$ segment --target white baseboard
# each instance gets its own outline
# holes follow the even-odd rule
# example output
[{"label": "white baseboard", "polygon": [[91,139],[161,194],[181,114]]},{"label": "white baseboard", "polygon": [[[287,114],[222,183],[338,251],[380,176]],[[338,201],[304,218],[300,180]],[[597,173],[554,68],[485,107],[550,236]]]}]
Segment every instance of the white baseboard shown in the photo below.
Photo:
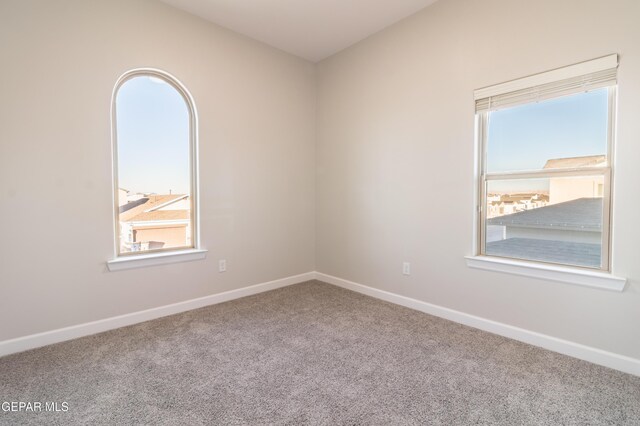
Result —
[{"label": "white baseboard", "polygon": [[640,360],[539,333],[443,307],[360,284],[325,274],[316,272],[316,279],[334,285],[379,299],[472,327],[536,346],[627,373],[640,376]]},{"label": "white baseboard", "polygon": [[0,342],[0,356],[6,355],[78,338],[175,314],[248,296],[291,285],[315,279],[353,291],[482,330],[614,369],[640,377],[640,360],[505,324],[374,288],[329,275],[316,272],[302,274],[186,301],[105,319],[13,339]]},{"label": "white baseboard", "polygon": [[163,306],[114,317],[68,327],[26,336],[0,342],[0,356],[6,355],[86,336],[163,317],[248,296],[315,279],[315,272],[306,273],[225,292]]}]

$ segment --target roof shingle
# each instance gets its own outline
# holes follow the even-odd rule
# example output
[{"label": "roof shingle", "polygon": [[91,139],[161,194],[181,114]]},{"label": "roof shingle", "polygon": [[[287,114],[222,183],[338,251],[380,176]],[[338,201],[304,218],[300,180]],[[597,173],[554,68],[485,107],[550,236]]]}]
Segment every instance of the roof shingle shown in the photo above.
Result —
[{"label": "roof shingle", "polygon": [[525,211],[493,218],[487,221],[488,225],[511,226],[534,228],[558,229],[565,230],[590,231],[601,231],[602,225],[602,198],[581,198],[578,199]]}]

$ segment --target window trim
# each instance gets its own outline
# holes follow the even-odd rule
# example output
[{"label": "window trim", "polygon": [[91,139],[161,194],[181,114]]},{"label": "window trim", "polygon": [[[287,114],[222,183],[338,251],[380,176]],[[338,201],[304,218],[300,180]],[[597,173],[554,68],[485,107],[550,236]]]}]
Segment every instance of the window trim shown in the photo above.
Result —
[{"label": "window trim", "polygon": [[[198,115],[194,99],[188,90],[176,77],[165,71],[154,68],[136,68],[126,72],[119,77],[114,86],[111,98],[111,137],[112,159],[112,188],[114,252],[113,259],[107,262],[109,270],[115,270],[186,260],[195,260],[195,258],[204,258],[205,250],[201,249],[199,211],[199,172],[198,149]],[[116,102],[119,89],[128,81],[137,77],[151,77],[160,79],[175,89],[184,99],[189,115],[189,162],[191,207],[190,212],[191,246],[176,247],[125,253],[120,252],[120,232],[118,194],[119,187],[118,174],[118,152]]]},{"label": "window trim", "polygon": [[[591,74],[599,73],[618,68],[618,54],[612,54],[603,57],[571,65],[540,73],[475,90],[474,93],[474,100],[477,101],[483,99],[499,96],[504,94],[508,94],[522,90],[573,79]],[[589,85],[589,79],[585,82]]]},{"label": "window trim", "polygon": [[[492,267],[506,261],[512,269],[515,263],[526,268],[555,270],[559,268],[580,273],[612,274],[612,225],[611,221],[613,202],[613,161],[614,157],[617,96],[617,84],[607,85],[608,96],[607,166],[574,169],[539,170],[515,172],[487,173],[486,168],[489,108],[476,111],[475,118],[475,147],[476,154],[474,195],[474,231],[473,256],[467,258],[467,262],[470,267],[479,267],[478,260],[488,260],[492,268],[485,267],[480,269],[500,270],[505,269]],[[492,180],[501,179],[544,178],[567,176],[596,176],[601,175],[604,181],[603,190],[603,219],[601,264],[599,268],[505,257],[486,254],[486,208],[485,204],[487,183]],[[531,83],[549,83],[559,76],[567,77],[584,71],[585,67],[596,71],[608,66],[617,67],[617,55],[610,55],[606,57],[575,65],[474,91],[476,103],[484,97],[510,93],[514,88],[521,89]],[[582,93],[589,90],[575,90],[573,94]],[[568,95],[563,93],[554,98]],[[526,272],[518,275],[531,275]],[[556,281],[568,281],[561,279]]]},{"label": "window trim", "polygon": [[627,278],[616,276],[608,272],[604,272],[596,270],[572,267],[560,265],[506,258],[494,256],[465,256],[466,263],[469,268],[503,273],[514,275],[540,279],[557,282],[617,292],[622,292],[626,289]]},{"label": "window trim", "polygon": [[174,251],[154,252],[150,253],[146,252],[135,256],[125,256],[113,259],[107,262],[108,271],[117,271],[145,267],[167,264],[171,263],[184,262],[205,259],[208,251],[203,249],[179,249]]}]

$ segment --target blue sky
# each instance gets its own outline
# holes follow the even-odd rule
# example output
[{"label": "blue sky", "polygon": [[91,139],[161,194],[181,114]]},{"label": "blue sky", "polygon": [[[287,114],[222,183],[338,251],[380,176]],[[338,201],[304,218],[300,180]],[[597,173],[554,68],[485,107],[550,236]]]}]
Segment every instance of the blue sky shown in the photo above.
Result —
[{"label": "blue sky", "polygon": [[119,186],[134,192],[154,192],[160,194],[176,193],[184,194],[189,193],[189,111],[184,99],[174,88],[162,80],[143,76],[130,79],[121,86],[117,94],[116,105]]},{"label": "blue sky", "polygon": [[[536,103],[495,111],[490,114],[487,153],[487,172],[498,172],[542,169],[548,159],[606,154],[608,119],[608,89],[601,89],[592,92],[573,95]],[[501,182],[492,185],[494,190],[503,190],[544,189],[544,181]]]},{"label": "blue sky", "polygon": [[[119,181],[120,187],[136,192],[154,192],[160,194],[189,192],[189,112],[184,99],[174,88],[162,80],[148,77],[136,77],[123,84],[119,90],[116,101],[118,131]],[[541,169],[548,159],[605,154],[607,143],[608,96],[606,88],[594,91],[491,112],[489,122],[487,157],[487,171],[494,172]],[[494,182],[490,187],[494,191],[548,190],[548,180],[521,180],[508,182]]]}]

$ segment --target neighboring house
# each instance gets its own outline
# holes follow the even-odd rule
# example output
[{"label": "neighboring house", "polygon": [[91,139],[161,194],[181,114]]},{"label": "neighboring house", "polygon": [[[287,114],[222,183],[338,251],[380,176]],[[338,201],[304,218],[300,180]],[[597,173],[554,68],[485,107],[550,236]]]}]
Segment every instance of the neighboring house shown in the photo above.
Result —
[{"label": "neighboring house", "polygon": [[[602,177],[576,177],[554,178],[550,179],[550,204],[554,204],[577,199],[578,198],[585,198],[602,197],[603,193],[604,183]],[[595,156],[575,157],[554,159],[548,160],[543,169],[567,169],[602,166],[606,161],[606,156],[602,155]]]},{"label": "neighboring house", "polygon": [[500,194],[488,194],[487,197],[487,203],[491,203],[498,202],[501,200],[502,195]]},{"label": "neighboring house", "polygon": [[135,201],[145,197],[145,194],[139,193],[135,193],[123,188],[118,188],[118,206],[121,207],[133,201]]},{"label": "neighboring house", "polygon": [[129,191],[123,188],[119,188],[118,191],[118,203],[119,207],[121,207],[126,204],[127,204],[129,200],[127,198]]},{"label": "neighboring house", "polygon": [[119,218],[120,219],[121,247],[122,252],[149,250],[173,247],[191,246],[190,205],[189,195],[178,194],[160,195],[150,194],[121,206]]},{"label": "neighboring house", "polygon": [[548,195],[535,193],[524,193],[522,194],[513,194],[491,195],[487,198],[488,207],[487,218],[511,214],[522,211],[542,207],[548,204],[549,199]]},{"label": "neighboring house", "polygon": [[[531,194],[508,194],[489,204],[486,234],[486,253],[501,256],[588,266],[599,267],[601,258],[603,191],[604,182],[601,176],[592,177],[573,177],[551,178],[549,184],[549,195],[540,194],[527,198]],[[551,159],[546,162],[544,169],[575,169],[601,166],[607,161],[604,155]]]},{"label": "neighboring house", "polygon": [[601,239],[602,213],[602,198],[582,198],[574,200],[493,218],[488,220],[488,225],[504,226],[506,238],[525,238],[592,243],[600,243]]},{"label": "neighboring house", "polygon": [[486,223],[491,226],[504,227],[504,240],[487,242],[486,249],[487,254],[536,260],[558,262],[596,267],[600,265],[602,222],[602,198],[580,198],[573,200],[490,219]]}]

